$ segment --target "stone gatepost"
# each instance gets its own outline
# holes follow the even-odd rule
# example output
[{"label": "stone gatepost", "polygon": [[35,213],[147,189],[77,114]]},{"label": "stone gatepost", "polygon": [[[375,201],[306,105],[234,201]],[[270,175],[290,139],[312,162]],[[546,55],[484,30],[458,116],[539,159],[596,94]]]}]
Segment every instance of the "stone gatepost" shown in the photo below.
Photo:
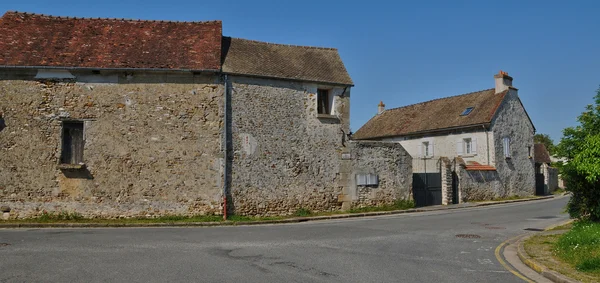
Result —
[{"label": "stone gatepost", "polygon": [[445,157],[440,157],[440,165],[442,193],[442,205],[447,205],[452,203],[452,161]]}]

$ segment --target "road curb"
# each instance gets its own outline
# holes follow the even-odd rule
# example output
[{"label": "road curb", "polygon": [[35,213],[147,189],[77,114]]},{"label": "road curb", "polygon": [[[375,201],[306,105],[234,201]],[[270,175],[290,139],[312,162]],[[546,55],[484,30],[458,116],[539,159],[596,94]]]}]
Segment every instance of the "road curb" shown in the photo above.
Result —
[{"label": "road curb", "polygon": [[[575,283],[580,282],[554,271],[553,271],[536,261],[527,254],[524,248],[524,242],[530,238],[539,234],[534,234],[526,235],[518,240],[517,245],[517,254],[520,260],[526,265],[530,268],[546,278],[554,282],[561,283]],[[559,225],[564,225],[564,223]],[[549,230],[550,228],[546,228]]]},{"label": "road curb", "polygon": [[2,223],[0,220],[0,228],[113,228],[126,227],[130,228],[139,227],[203,227],[226,226],[241,226],[254,225],[277,224],[295,223],[313,221],[352,218],[373,216],[377,216],[401,214],[436,211],[461,209],[522,202],[542,200],[555,198],[555,196],[544,196],[534,198],[511,200],[492,202],[478,203],[471,206],[461,207],[454,207],[442,206],[434,208],[418,208],[403,210],[357,213],[307,217],[299,217],[277,220],[251,221],[238,221],[208,222],[184,222],[142,223],[99,223],[95,222],[87,223]]}]

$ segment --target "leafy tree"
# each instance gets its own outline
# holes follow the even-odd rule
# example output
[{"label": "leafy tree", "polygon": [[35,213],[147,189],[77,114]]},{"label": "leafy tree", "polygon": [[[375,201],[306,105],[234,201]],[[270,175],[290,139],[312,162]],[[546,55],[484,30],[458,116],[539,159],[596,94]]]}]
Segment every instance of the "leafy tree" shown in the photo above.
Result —
[{"label": "leafy tree", "polygon": [[534,142],[536,143],[540,143],[544,144],[550,155],[554,155],[555,153],[554,146],[555,148],[553,140],[546,134],[537,134],[535,135],[534,136]]},{"label": "leafy tree", "polygon": [[563,168],[562,173],[567,185],[567,190],[573,193],[568,205],[568,210],[571,216],[582,219],[588,219],[594,221],[600,221],[600,89],[598,89],[595,97],[593,105],[588,105],[585,110],[578,118],[579,126],[563,129],[563,135],[564,135],[556,149],[559,156],[567,157],[569,161]]}]

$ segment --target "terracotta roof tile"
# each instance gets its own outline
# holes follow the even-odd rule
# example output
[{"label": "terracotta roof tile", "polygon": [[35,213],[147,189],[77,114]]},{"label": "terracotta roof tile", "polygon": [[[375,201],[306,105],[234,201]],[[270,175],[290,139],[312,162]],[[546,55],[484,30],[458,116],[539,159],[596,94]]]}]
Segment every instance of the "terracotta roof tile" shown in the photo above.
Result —
[{"label": "terracotta roof tile", "polygon": [[535,163],[551,163],[551,159],[549,153],[544,144],[538,143],[534,145],[534,159]]},{"label": "terracotta roof tile", "polygon": [[[400,136],[458,127],[465,127],[482,124],[490,123],[505,96],[508,91],[506,91],[496,94],[494,88],[480,91],[451,97],[443,98],[398,108],[386,110],[382,113],[372,118],[355,133],[353,135],[353,139],[371,139],[385,137]],[[472,111],[467,115],[461,115],[464,110],[469,107],[473,107]]]},{"label": "terracotta roof tile", "polygon": [[327,48],[276,44],[236,38],[223,37],[223,48],[222,55],[224,59],[222,69],[225,73],[265,77],[281,78],[297,80],[348,85],[352,85],[353,83],[339,55],[337,49]]},{"label": "terracotta roof tile", "polygon": [[114,68],[147,68],[168,69],[219,70],[221,57],[221,40],[222,26],[220,21],[197,22],[147,21],[138,20],[59,17],[36,14],[13,12],[7,12],[0,19],[0,66],[40,66],[63,67]]},{"label": "terracotta roof tile", "polygon": [[470,171],[496,171],[496,168],[492,166],[488,165],[483,165],[477,162],[473,161],[469,161],[465,166],[465,170]]}]

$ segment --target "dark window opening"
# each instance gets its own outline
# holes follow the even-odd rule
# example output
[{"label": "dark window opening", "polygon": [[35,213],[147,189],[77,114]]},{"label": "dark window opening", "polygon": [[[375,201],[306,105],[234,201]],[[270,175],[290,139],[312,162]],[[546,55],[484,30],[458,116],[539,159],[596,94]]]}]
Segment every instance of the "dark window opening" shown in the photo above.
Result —
[{"label": "dark window opening", "polygon": [[475,107],[469,107],[467,108],[462,112],[461,116],[464,116],[470,114],[474,108]]},{"label": "dark window opening", "polygon": [[318,114],[330,114],[329,97],[329,91],[325,89],[318,89],[317,92],[317,106]]},{"label": "dark window opening", "polygon": [[84,147],[83,130],[84,125],[83,121],[63,121],[62,128],[62,141],[61,164],[78,164],[83,163],[83,151]]}]

